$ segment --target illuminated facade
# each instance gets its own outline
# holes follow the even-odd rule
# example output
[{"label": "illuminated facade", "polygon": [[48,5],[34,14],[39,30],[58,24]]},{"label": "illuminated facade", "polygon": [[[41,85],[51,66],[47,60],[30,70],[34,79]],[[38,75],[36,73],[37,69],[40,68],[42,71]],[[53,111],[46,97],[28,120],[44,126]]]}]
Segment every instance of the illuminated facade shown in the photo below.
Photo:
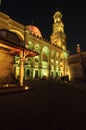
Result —
[{"label": "illuminated facade", "polygon": [[[17,53],[10,53],[8,54],[7,50],[4,49],[2,56],[3,55],[5,55],[4,60],[6,56],[10,58],[10,60],[7,59],[3,61],[9,64],[7,67],[5,67],[4,63],[2,68],[0,64],[0,71],[4,66],[5,74],[1,74],[5,76],[6,79],[6,72],[7,74],[10,71],[15,74],[15,78],[16,78],[20,75],[20,71],[21,67],[20,65],[22,59],[23,69],[23,79],[28,80],[26,79],[42,78],[45,76],[54,78],[69,75],[68,66],[68,58],[69,54],[67,50],[66,43],[66,35],[64,32],[64,25],[62,21],[62,16],[61,12],[57,11],[54,15],[53,18],[54,20],[52,33],[50,37],[50,41],[45,40],[42,36],[41,32],[40,31],[37,27],[32,25],[26,26],[23,25],[17,22],[12,19],[7,15],[1,12],[0,13],[0,30],[3,29],[9,30],[11,32],[15,33],[22,42],[22,45],[29,50],[31,50],[38,53],[36,54],[38,55],[34,55],[33,52],[29,51],[29,52],[26,50],[19,53],[18,54],[16,50],[15,52]],[[2,51],[1,47],[0,50],[0,55],[1,55]],[[10,64],[10,69],[8,69],[9,67]],[[1,63],[1,59],[0,57],[0,61]],[[4,77],[4,76],[2,76],[0,75],[2,77]],[[22,50],[22,46],[21,49]],[[20,53],[22,52],[22,54]]]}]

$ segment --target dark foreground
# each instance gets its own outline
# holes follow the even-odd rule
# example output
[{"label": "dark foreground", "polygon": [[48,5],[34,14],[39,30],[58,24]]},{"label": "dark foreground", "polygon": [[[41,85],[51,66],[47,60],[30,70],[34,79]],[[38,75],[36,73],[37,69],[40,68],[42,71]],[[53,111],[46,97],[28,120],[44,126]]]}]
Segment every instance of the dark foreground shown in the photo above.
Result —
[{"label": "dark foreground", "polygon": [[13,93],[4,94],[0,95],[0,130],[85,130],[86,128],[86,92],[74,87],[68,85],[62,84],[57,83],[52,81],[52,82],[47,81],[45,80],[40,81],[42,82],[35,81],[31,83],[32,88],[31,90]]}]

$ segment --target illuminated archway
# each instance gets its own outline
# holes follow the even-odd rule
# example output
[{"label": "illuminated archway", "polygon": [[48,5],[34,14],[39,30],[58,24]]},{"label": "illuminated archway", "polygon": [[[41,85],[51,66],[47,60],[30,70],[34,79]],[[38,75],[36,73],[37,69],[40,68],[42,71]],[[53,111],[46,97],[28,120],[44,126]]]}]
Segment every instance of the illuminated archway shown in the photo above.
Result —
[{"label": "illuminated archway", "polygon": [[24,41],[24,36],[20,31],[13,29],[8,30],[15,33],[16,33],[19,38]]},{"label": "illuminated archway", "polygon": [[42,60],[46,62],[48,62],[49,58],[49,51],[48,47],[44,47],[42,50]]}]

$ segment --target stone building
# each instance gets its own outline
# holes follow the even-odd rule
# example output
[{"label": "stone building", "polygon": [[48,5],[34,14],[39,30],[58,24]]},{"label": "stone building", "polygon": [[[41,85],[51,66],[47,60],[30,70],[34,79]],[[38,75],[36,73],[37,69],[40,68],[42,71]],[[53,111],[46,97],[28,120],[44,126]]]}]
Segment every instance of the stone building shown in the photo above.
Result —
[{"label": "stone building", "polygon": [[69,77],[71,81],[86,81],[86,52],[81,52],[80,46],[81,45],[77,44],[76,54],[72,55],[69,56],[68,65],[69,63],[69,73],[70,71],[69,76]]},{"label": "stone building", "polygon": [[12,78],[11,74],[14,74],[14,76],[17,80],[18,75],[19,76],[26,80],[31,79],[38,78],[42,78],[46,76],[47,78],[50,77],[54,78],[69,75],[68,62],[68,58],[69,54],[67,50],[66,39],[66,35],[64,31],[64,25],[62,21],[62,13],[58,11],[53,15],[53,20],[54,20],[52,28],[52,33],[50,36],[50,41],[47,40],[43,38],[43,37],[40,30],[34,25],[27,25],[25,26],[12,19],[7,15],[2,12],[0,12],[0,73],[0,83],[3,79],[7,79],[8,81],[8,77]]}]

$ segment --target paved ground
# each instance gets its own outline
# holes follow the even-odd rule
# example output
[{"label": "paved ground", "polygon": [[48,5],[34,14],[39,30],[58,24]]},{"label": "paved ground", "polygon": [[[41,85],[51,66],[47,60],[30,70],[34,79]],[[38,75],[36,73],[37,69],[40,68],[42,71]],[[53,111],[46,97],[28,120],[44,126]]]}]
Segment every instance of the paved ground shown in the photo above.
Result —
[{"label": "paved ground", "polygon": [[80,90],[80,84],[78,89],[76,84],[75,83],[76,87],[72,85],[60,84],[56,82],[51,81],[41,80],[40,82],[36,81],[30,83],[30,84],[32,88],[31,90],[18,92],[12,93],[5,93],[0,95],[0,130],[77,130],[85,130],[86,128],[86,97],[85,84],[83,86],[84,89]]}]

